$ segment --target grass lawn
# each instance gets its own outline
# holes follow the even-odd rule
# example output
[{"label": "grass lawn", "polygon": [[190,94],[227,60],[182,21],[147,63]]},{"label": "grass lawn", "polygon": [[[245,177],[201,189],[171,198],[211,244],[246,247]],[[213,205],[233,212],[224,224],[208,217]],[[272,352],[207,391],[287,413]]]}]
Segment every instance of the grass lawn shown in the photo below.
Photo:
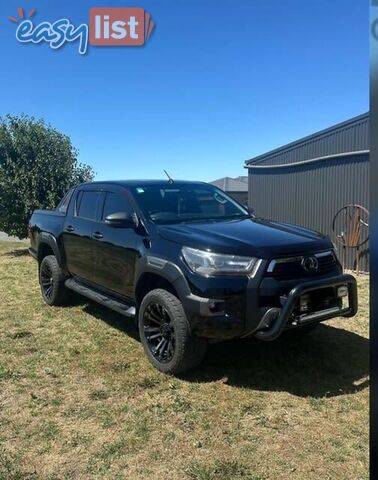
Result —
[{"label": "grass lawn", "polygon": [[95,304],[79,299],[73,307],[57,308],[44,305],[39,291],[36,262],[25,253],[25,243],[0,242],[0,480],[27,479],[104,479],[273,480],[362,480],[368,478],[368,277],[359,278],[360,312],[356,318],[327,322],[299,342],[288,335],[271,344],[248,340],[212,345],[202,366],[180,379],[165,376],[151,367],[144,355],[132,322]]}]

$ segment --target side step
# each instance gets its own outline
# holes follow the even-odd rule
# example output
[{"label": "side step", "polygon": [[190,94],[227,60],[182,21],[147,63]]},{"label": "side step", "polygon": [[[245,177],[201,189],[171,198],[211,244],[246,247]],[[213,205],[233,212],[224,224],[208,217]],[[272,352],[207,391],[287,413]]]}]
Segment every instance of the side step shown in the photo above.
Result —
[{"label": "side step", "polygon": [[71,278],[65,281],[65,285],[67,288],[88,298],[125,316],[130,317],[135,317],[136,311],[135,307],[128,305],[98,292],[77,282],[75,279]]}]

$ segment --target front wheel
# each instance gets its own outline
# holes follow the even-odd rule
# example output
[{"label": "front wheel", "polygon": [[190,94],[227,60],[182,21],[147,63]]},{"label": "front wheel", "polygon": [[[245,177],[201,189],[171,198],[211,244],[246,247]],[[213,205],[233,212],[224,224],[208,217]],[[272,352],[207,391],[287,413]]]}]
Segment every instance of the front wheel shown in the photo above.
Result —
[{"label": "front wheel", "polygon": [[207,343],[205,339],[193,336],[181,302],[171,293],[162,289],[155,289],[147,294],[144,298],[139,309],[138,322],[140,337],[145,352],[152,365],[163,373],[176,374],[185,372],[200,364],[205,354]]}]

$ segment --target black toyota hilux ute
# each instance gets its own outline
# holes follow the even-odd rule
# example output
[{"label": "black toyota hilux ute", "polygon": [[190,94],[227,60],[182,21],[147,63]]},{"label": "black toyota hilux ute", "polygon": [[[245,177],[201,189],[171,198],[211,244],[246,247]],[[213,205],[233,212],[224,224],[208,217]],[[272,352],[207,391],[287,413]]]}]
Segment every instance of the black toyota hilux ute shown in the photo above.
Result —
[{"label": "black toyota hilux ute", "polygon": [[260,219],[216,187],[201,182],[135,181],[96,182],[79,185],[68,192],[55,210],[36,210],[29,223],[30,253],[38,260],[40,285],[44,301],[50,305],[65,305],[73,291],[137,321],[142,345],[151,363],[162,372],[177,374],[199,365],[204,356],[208,342],[237,338],[254,337],[263,341],[275,341],[285,330],[308,331],[323,321],[336,317],[353,317],[357,311],[357,286],[353,276],[344,274],[329,238],[306,228]]}]

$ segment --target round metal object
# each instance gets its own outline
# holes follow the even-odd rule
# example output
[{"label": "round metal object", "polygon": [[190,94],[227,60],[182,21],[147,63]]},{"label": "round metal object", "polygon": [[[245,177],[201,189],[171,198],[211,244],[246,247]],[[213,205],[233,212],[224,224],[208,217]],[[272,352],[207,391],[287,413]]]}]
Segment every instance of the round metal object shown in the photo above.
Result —
[{"label": "round metal object", "polygon": [[368,242],[369,238],[369,211],[363,206],[356,204],[349,204],[341,208],[336,214],[333,219],[332,228],[336,241],[344,247],[351,248],[359,248]]}]

